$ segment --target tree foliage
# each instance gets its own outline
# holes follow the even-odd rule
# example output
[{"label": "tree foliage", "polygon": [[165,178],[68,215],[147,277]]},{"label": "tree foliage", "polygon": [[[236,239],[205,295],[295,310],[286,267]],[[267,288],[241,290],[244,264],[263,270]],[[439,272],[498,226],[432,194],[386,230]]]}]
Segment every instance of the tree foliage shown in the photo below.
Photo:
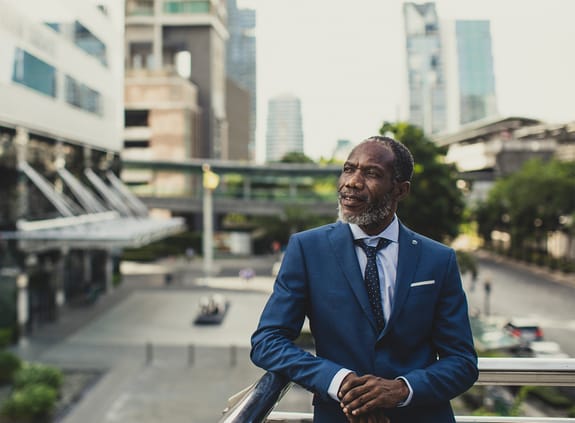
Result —
[{"label": "tree foliage", "polygon": [[412,229],[429,237],[441,241],[448,241],[457,236],[463,217],[464,204],[463,195],[456,185],[458,175],[455,166],[444,163],[445,149],[439,147],[426,137],[420,128],[410,124],[402,122],[393,123],[385,122],[380,130],[380,134],[385,135],[391,133],[393,138],[403,143],[412,153],[415,163],[410,195],[400,203],[398,213],[403,222]]},{"label": "tree foliage", "polygon": [[313,159],[312,159],[303,153],[304,152],[293,151],[285,154],[280,161],[280,162],[285,163],[314,163]]},{"label": "tree foliage", "polygon": [[487,200],[477,208],[477,217],[480,235],[485,239],[489,241],[491,232],[495,229],[510,232],[512,249],[524,248],[526,242],[544,245],[544,241],[548,232],[557,231],[573,232],[573,220],[575,213],[575,162],[563,162],[555,160],[544,162],[538,159],[534,159],[525,163],[518,172],[497,181],[489,193]]}]

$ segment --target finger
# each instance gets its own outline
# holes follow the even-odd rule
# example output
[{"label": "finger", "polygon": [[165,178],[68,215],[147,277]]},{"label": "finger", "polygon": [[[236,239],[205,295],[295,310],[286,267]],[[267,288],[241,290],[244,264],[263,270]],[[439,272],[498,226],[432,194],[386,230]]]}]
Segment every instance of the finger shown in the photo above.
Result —
[{"label": "finger", "polygon": [[340,397],[342,397],[350,390],[354,388],[363,384],[365,378],[363,377],[359,377],[353,373],[349,373],[343,380],[339,391]]},{"label": "finger", "polygon": [[349,392],[342,400],[342,404],[351,412],[357,410],[359,415],[370,410],[374,409],[378,405],[373,401],[377,398],[376,394],[365,387],[358,387]]}]

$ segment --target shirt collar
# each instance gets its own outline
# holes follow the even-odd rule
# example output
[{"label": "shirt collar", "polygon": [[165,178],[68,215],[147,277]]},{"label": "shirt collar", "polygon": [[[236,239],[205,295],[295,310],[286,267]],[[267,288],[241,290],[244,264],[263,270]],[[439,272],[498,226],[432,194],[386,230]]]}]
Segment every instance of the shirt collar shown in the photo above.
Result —
[{"label": "shirt collar", "polygon": [[397,243],[399,235],[399,226],[398,219],[395,214],[392,222],[380,233],[374,236],[367,235],[358,225],[351,223],[349,224],[354,240],[361,239],[385,238],[393,242]]}]

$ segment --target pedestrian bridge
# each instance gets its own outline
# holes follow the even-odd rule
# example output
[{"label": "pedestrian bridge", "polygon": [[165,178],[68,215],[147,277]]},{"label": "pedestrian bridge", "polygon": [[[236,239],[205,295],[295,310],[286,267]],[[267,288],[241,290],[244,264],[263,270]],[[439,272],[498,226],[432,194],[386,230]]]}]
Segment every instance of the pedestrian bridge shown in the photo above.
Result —
[{"label": "pedestrian bridge", "polygon": [[[494,386],[564,386],[575,387],[575,359],[508,358],[479,358],[479,378],[475,385]],[[312,413],[282,412],[274,409],[276,405],[292,385],[287,379],[277,374],[266,372],[258,382],[231,398],[219,423],[267,422],[272,423],[312,423],[313,417]],[[456,416],[456,422],[462,423],[575,423],[575,418],[541,417],[509,417],[487,416]]]},{"label": "pedestrian bridge", "polygon": [[213,193],[213,207],[216,214],[239,212],[250,215],[278,215],[284,213],[287,208],[301,207],[315,215],[335,216],[337,204],[336,193],[337,179],[341,171],[341,165],[337,164],[324,165],[303,163],[279,163],[261,164],[216,160],[188,159],[179,161],[139,160],[124,159],[123,164],[124,169],[130,171],[147,172],[147,180],[157,180],[162,175],[185,175],[187,179],[183,190],[162,190],[151,184],[131,187],[148,208],[163,208],[179,213],[198,213],[202,211],[202,171],[204,165],[209,165],[211,171],[220,176],[220,183]]}]

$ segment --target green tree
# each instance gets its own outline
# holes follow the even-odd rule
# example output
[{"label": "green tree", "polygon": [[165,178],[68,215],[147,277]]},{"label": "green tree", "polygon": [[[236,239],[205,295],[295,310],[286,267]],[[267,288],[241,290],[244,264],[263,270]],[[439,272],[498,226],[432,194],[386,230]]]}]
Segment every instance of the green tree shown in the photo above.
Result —
[{"label": "green tree", "polygon": [[456,184],[458,176],[455,166],[445,163],[444,158],[446,151],[428,139],[420,128],[410,124],[402,122],[393,123],[385,122],[380,130],[380,134],[385,135],[391,133],[395,139],[403,143],[413,154],[415,163],[410,195],[400,203],[398,214],[404,223],[414,230],[439,241],[449,241],[456,237],[459,231],[459,226],[463,219],[464,203],[462,192],[458,189]]},{"label": "green tree", "polygon": [[547,233],[555,231],[562,231],[573,234],[573,216],[575,212],[575,162],[565,162],[554,160],[544,162],[538,159],[534,159],[527,162],[516,172],[497,181],[489,193],[487,200],[477,208],[477,217],[480,234],[489,242],[492,229],[496,229],[509,232],[511,236],[511,249],[515,251],[524,250],[528,245],[533,249],[545,252]]},{"label": "green tree", "polygon": [[302,152],[293,151],[285,154],[280,161],[280,162],[285,163],[314,163],[314,160],[309,157]]}]

